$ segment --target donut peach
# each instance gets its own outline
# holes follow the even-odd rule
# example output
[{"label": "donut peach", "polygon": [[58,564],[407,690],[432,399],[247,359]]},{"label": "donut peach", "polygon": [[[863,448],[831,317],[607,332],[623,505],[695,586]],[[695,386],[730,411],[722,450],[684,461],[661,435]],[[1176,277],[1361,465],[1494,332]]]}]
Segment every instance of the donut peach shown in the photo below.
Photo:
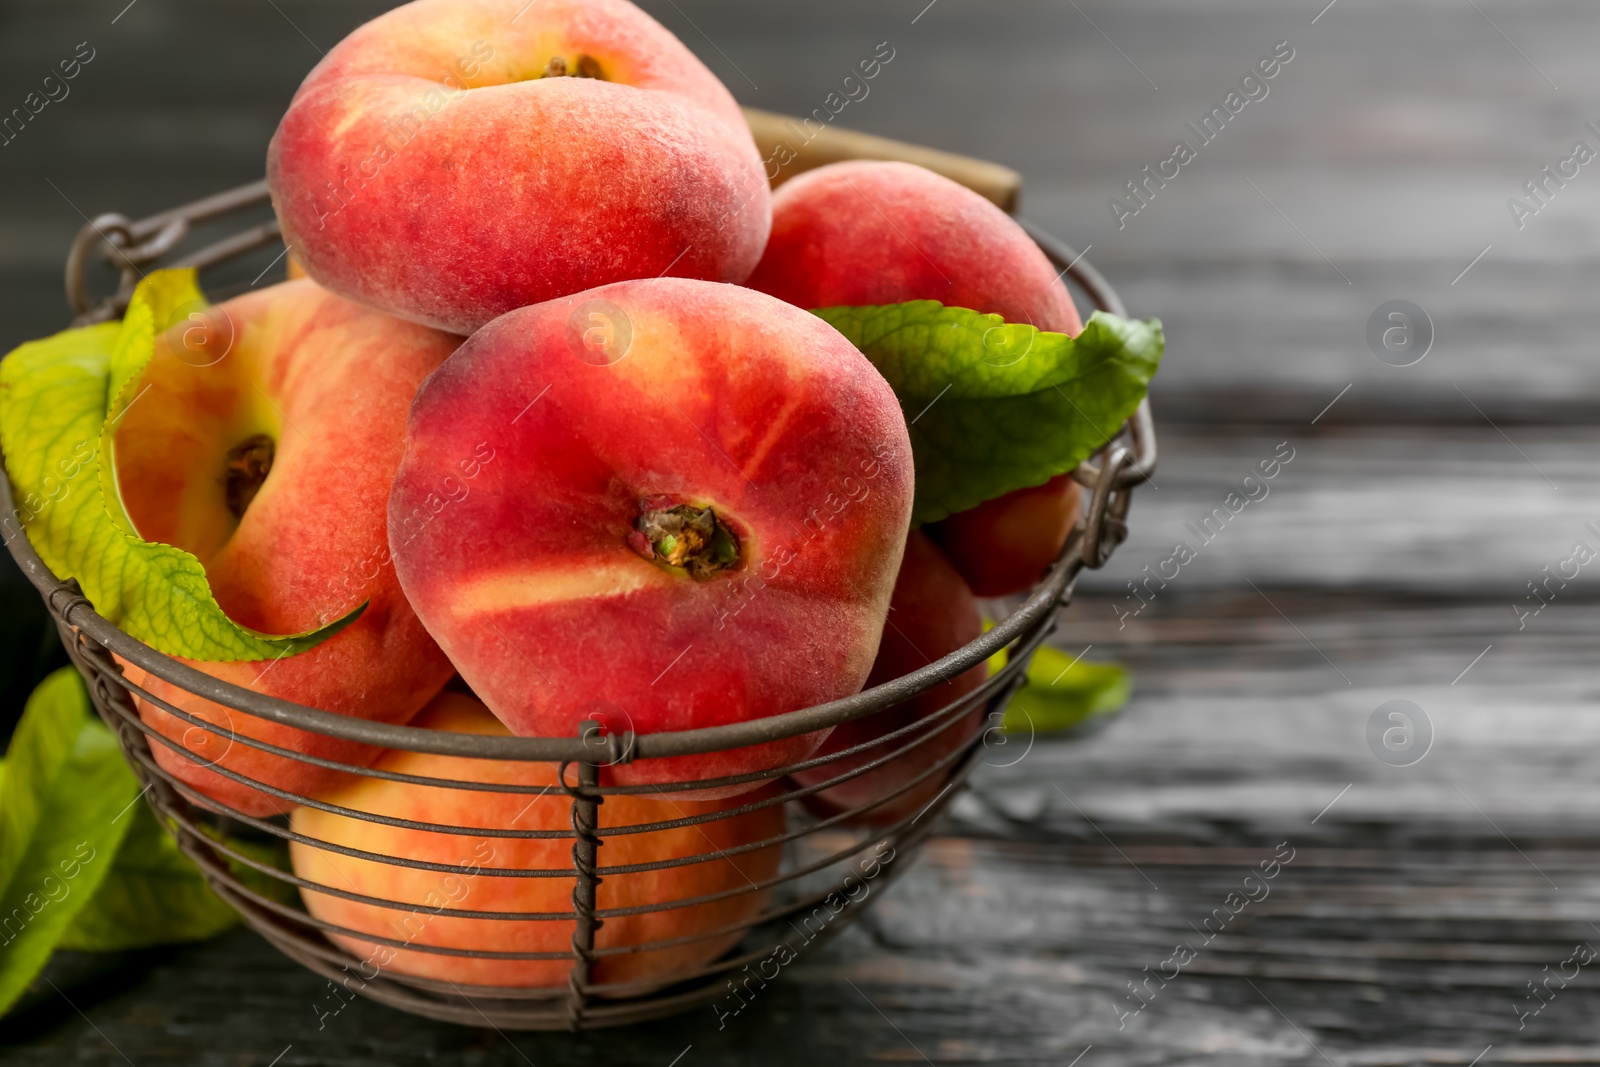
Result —
[{"label": "donut peach", "polygon": [[[389,502],[390,540],[406,597],[473,689],[514,734],[575,737],[586,719],[642,734],[741,723],[841,698],[858,690],[871,670],[911,517],[912,473],[908,429],[893,391],[861,353],[822,320],[750,289],[701,281],[658,279],[622,283],[513,312],[479,331],[424,385],[411,412],[406,453]],[[678,782],[758,772],[807,758],[823,738],[815,732],[745,747],[638,761],[610,768],[618,784]],[[460,463],[493,453],[475,481],[462,479]],[[738,783],[707,787],[724,796],[754,787]]]},{"label": "donut peach", "polygon": [[674,36],[627,0],[415,0],[361,26],[331,50],[300,87],[269,146],[268,179],[284,238],[314,280],[358,302],[442,329],[467,334],[503,312],[615,281],[664,275],[742,282],[759,258],[770,227],[770,199],[763,164],[737,104],[719,80]]},{"label": "donut peach", "polygon": [[[442,688],[454,670],[405,600],[389,558],[384,506],[403,448],[406,415],[419,385],[456,348],[458,338],[357,306],[304,279],[267,288],[210,308],[203,323],[183,321],[159,338],[139,394],[116,427],[114,463],[123,506],[141,537],[190,551],[204,564],[214,597],[231,620],[260,632],[286,635],[314,630],[367,603],[365,613],[340,632],[304,653],[260,662],[192,662],[188,665],[243,688],[328,711],[391,723],[406,722]],[[340,772],[272,754],[187,722],[142,697],[137,703],[143,720],[179,747],[151,741],[161,767],[199,791],[251,816],[281,813],[294,805],[218,773],[219,767],[301,796],[331,783]],[[230,711],[125,664],[131,682],[198,719],[300,753],[360,766],[380,751]]]}]

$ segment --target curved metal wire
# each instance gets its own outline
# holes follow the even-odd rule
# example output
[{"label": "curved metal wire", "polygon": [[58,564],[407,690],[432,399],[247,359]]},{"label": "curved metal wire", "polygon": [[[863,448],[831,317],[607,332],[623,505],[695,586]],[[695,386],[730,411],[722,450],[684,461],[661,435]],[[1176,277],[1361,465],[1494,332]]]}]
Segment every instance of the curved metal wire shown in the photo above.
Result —
[{"label": "curved metal wire", "polygon": [[[1145,405],[1074,477],[1091,492],[1084,517],[1055,566],[1012,613],[980,638],[916,672],[838,701],[750,722],[669,733],[602,735],[592,723],[573,738],[492,737],[373,723],[286,702],[221,682],[138,641],[99,615],[75,584],[52,575],[15,529],[6,545],[47,605],[102,717],[116,733],[158,816],[220,895],[279,950],[330,981],[401,1010],[445,1021],[514,1029],[594,1028],[643,1022],[715,1000],[800,932],[806,948],[828,941],[906,868],[986,747],[987,730],[967,726],[979,709],[993,718],[1022,683],[1033,651],[1046,639],[1082,568],[1099,567],[1125,536],[1129,493],[1152,474],[1158,453],[1149,408]],[[529,951],[416,942],[319,918],[253,888],[244,875],[378,910],[417,913],[421,905],[305,878],[233,846],[205,824],[217,816],[270,840],[405,870],[468,878],[565,879],[573,885],[570,911],[528,911],[457,907],[426,908],[429,915],[460,922],[560,923],[572,927],[566,949]],[[547,795],[570,811],[570,827],[521,830],[386,816],[294,793],[207,760],[147,721],[146,708],[228,743],[335,771],[414,785],[489,794]],[[468,866],[363,850],[300,833],[283,819],[254,817],[199,790],[155,757],[158,751],[205,767],[235,784],[332,815],[422,833],[489,839],[555,839],[570,849],[571,864],[547,868]],[[83,228],[67,260],[67,293],[79,325],[120,315],[139,272],[169,258],[193,224],[264,204],[266,185],[258,182],[139,221],[106,214]],[[752,773],[683,783],[625,786],[602,784],[602,766],[613,762],[700,754],[799,736],[895,708],[981,665],[1008,648],[1008,664],[973,690],[912,722],[843,750]],[[124,676],[118,658],[186,693],[255,719],[366,746],[483,760],[547,762],[558,766],[555,786],[425,776],[310,756],[192,714]],[[438,958],[566,963],[566,984],[546,987],[468,985],[362,961],[330,938]],[[605,864],[607,838],[681,831],[780,807],[798,816],[767,837],[726,847],[646,862]],[[723,862],[780,849],[786,854],[775,875],[647,904],[601,906],[604,882]],[[607,798],[757,785],[784,780],[709,811],[608,827],[601,816]],[[755,904],[746,914],[644,940],[605,944],[604,924],[666,911],[716,906],[742,900]],[[672,973],[628,980],[596,981],[607,961],[697,945],[717,945],[744,934],[739,947]],[[1026,221],[1022,223],[1047,256],[1104,311],[1126,314],[1116,293],[1083,257]],[[925,765],[849,807],[800,815],[800,807],[904,759],[925,759]],[[274,241],[277,224],[266,222],[182,256],[173,265],[212,266]],[[123,272],[117,292],[96,300],[84,284],[85,266],[97,256]],[[806,786],[787,777],[848,762],[861,761]],[[13,509],[10,483],[0,474],[0,510]],[[906,805],[922,788],[944,785],[926,804]],[[863,856],[885,853],[863,882]],[[925,757],[954,736],[960,741],[931,760]]]}]

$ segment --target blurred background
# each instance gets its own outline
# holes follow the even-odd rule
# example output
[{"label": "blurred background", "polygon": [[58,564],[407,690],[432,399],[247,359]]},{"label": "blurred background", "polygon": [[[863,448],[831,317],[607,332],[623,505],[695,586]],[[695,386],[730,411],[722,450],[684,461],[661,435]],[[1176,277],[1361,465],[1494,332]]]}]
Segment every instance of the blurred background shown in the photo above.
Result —
[{"label": "blurred background", "polygon": [[[1600,11],[1584,0],[872,0],[640,0],[752,107],[804,115],[885,41],[894,57],[835,124],[1006,163],[1025,175],[1021,213],[1087,254],[1137,315],[1165,321],[1169,353],[1152,392],[1163,464],[1132,505],[1132,535],[1104,571],[1086,575],[1056,639],[1063,649],[1134,669],[1133,705],[1092,738],[1045,738],[994,753],[916,871],[829,949],[785,972],[758,1015],[722,1032],[708,1014],[617,1035],[567,1039],[454,1031],[361,1003],[324,1031],[308,1008],[322,985],[240,930],[213,944],[142,958],[71,1011],[39,1018],[0,1053],[5,1062],[410,1063],[445,1056],[471,1063],[694,1063],[873,1061],[1115,1064],[1600,1063],[1593,982],[1535,986],[1600,929],[1597,602],[1588,576],[1541,585],[1580,540],[1600,551],[1597,444],[1600,173],[1574,146],[1600,153]],[[19,106],[61,59],[93,53],[69,88],[0,145],[0,349],[66,326],[61,263],[86,218],[112,210],[136,218],[260,177],[267,141],[298,82],[326,49],[389,3],[349,0],[0,1],[0,116]],[[5,559],[0,564],[0,717],[8,730],[33,682],[62,659],[36,597]],[[1129,989],[1281,843],[1295,855],[1273,887],[1135,1017]],[[1418,746],[1403,760],[1370,739],[1373,715],[1393,699],[1414,705]],[[1198,530],[1261,459],[1288,456],[1268,495]],[[1280,71],[1238,107],[1226,101],[1259,61],[1277,54]],[[1175,579],[1146,581],[1181,541],[1195,552]],[[1174,177],[1145,182],[1183,141],[1195,152]],[[272,264],[273,248],[222,280],[245,284]],[[1228,122],[1207,141],[1190,128],[1220,106]]]}]

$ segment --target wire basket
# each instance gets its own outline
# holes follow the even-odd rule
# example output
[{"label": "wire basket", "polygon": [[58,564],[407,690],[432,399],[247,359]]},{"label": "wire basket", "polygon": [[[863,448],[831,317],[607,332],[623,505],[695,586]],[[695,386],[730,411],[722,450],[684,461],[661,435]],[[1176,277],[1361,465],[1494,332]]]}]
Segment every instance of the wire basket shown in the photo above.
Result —
[{"label": "wire basket", "polygon": [[[456,1023],[524,1030],[600,1028],[657,1018],[720,1000],[719,1017],[774,978],[765,968],[786,947],[789,959],[830,939],[905,870],[983,754],[1003,710],[1084,567],[1099,568],[1125,536],[1131,490],[1154,473],[1157,444],[1147,404],[1074,477],[1088,492],[1088,504],[1056,564],[1013,612],[977,640],[914,673],[837,701],[745,723],[669,733],[607,734],[591,723],[576,737],[492,737],[370,722],[301,706],[222,682],[152,649],[99,616],[76,585],[49,572],[24,536],[9,537],[9,550],[47,605],[102,717],[118,737],[154,811],[219,894],[279,950],[325,978],[342,1005],[345,990],[418,1015]],[[141,721],[135,696],[217,738],[365,776],[483,792],[528,791],[501,784],[402,775],[305,757],[193,716],[131,682],[117,658],[181,690],[247,716],[382,749],[500,761],[535,761],[552,765],[571,818],[561,829],[494,830],[379,816],[289,793],[207,761],[211,770],[286,801],[355,819],[435,834],[570,841],[570,866],[531,868],[461,865],[374,854],[298,833],[282,818],[254,818],[194,790],[157,764],[152,744],[201,763],[200,756]],[[479,946],[422,944],[320,920],[262,881],[396,912],[417,911],[417,902],[385,898],[299,877],[218,833],[219,827],[408,870],[471,877],[560,879],[572,884],[570,910],[536,912],[440,907],[433,915],[495,923],[546,923],[571,937],[560,951],[522,952]],[[68,257],[67,293],[80,325],[119,316],[142,269],[154,265],[213,267],[280,240],[275,223],[266,221],[179,258],[171,255],[193,225],[265,204],[266,183],[258,182],[140,221],[104,214],[85,227]],[[664,786],[603,786],[600,768],[619,762],[706,753],[792,737],[889,710],[983,664],[1006,648],[1007,664],[972,691],[917,722],[843,751],[757,774]],[[776,851],[783,855],[773,874],[730,889],[622,908],[600,907],[598,889],[603,882]],[[775,809],[787,811],[787,822],[771,835],[724,850],[714,845],[691,856],[607,866],[605,844],[624,835],[679,830]],[[567,971],[565,984],[532,988],[461,983],[375,965],[348,950],[351,941],[461,960],[549,961]],[[782,777],[782,784],[746,794],[723,811],[623,826],[600,826],[606,799]],[[805,812],[803,801],[924,747],[941,752],[915,778],[861,806],[822,817]],[[719,905],[729,908],[737,921],[639,943],[608,946],[596,942],[603,924],[649,914]],[[1045,253],[1101,310],[1126,314],[1117,294],[1081,256],[1031,225],[1023,224]],[[607,981],[599,973],[620,956],[696,944],[710,961],[630,980]],[[930,802],[884,825],[857,828],[856,821],[929,781],[945,783]],[[123,273],[118,292],[96,302],[84,282],[85,266],[98,255]],[[803,787],[786,776],[848,761],[853,765]],[[0,508],[13,509],[10,482],[0,476]],[[939,745],[940,736],[965,729],[973,731],[957,745]],[[987,715],[988,730],[970,727],[979,712]]]}]

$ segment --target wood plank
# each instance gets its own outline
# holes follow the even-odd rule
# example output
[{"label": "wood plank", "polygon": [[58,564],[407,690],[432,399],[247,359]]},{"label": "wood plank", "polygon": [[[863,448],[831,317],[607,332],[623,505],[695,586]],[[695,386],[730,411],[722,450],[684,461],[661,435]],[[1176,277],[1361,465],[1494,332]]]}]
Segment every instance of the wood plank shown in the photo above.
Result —
[{"label": "wood plank", "polygon": [[[1544,567],[1558,567],[1581,539],[1600,552],[1600,535],[1586,529],[1585,523],[1600,525],[1600,483],[1588,458],[1600,444],[1590,429],[1471,426],[1404,428],[1310,426],[1317,409],[1308,408],[1297,425],[1220,433],[1182,424],[1161,429],[1161,463],[1154,485],[1137,489],[1130,514],[1130,537],[1103,572],[1084,576],[1082,590],[1121,597],[1124,611],[1139,607],[1125,583],[1155,575],[1138,597],[1177,598],[1188,591],[1282,587],[1383,590],[1476,597],[1488,593],[1504,599],[1503,621],[1517,629],[1512,602],[1536,608],[1526,583],[1545,580]],[[1550,612],[1574,597],[1593,595],[1580,569],[1566,590],[1556,585]],[[1272,461],[1280,451],[1293,457],[1271,481],[1243,483],[1262,461]],[[1163,566],[1179,541],[1189,545],[1196,558],[1185,566]],[[1239,508],[1247,491],[1261,498]],[[1334,406],[1359,402],[1352,392]],[[1152,402],[1160,429],[1160,402]]]},{"label": "wood plank", "polygon": [[[1273,878],[1267,899],[1241,909],[1210,942],[1192,930],[1241,882],[1243,864],[1196,873],[1140,854],[1136,861],[1162,888],[1154,889],[1108,849],[1101,863],[1083,850],[944,838],[862,926],[818,954],[793,964],[723,1028],[710,1010],[654,1025],[598,1035],[507,1035],[436,1025],[357,1002],[319,1028],[314,1010],[321,984],[245,933],[139,960],[144,980],[137,993],[85,990],[77,1000],[91,1024],[65,1008],[49,1013],[53,1042],[11,1045],[7,1063],[120,1062],[111,1042],[134,1062],[210,1062],[396,1064],[468,1058],[478,1063],[667,1063],[687,1049],[702,1064],[813,1062],[816,1055],[862,1060],[1063,1064],[1093,1044],[1096,1063],[1213,1062],[1268,1064],[1320,1062],[1318,1050],[1337,1064],[1469,1063],[1493,1043],[1488,1063],[1592,1062],[1592,1051],[1571,1041],[1599,1006],[1592,983],[1553,984],[1554,997],[1518,1031],[1519,994],[1595,936],[1578,915],[1553,913],[1541,884],[1505,879],[1486,892],[1461,886],[1473,871],[1446,867],[1421,877],[1436,854],[1420,851],[1403,871],[1379,866],[1330,879],[1312,849],[1298,854]],[[1174,979],[1141,987],[1147,1002],[1135,1015],[1129,985],[1160,969],[1180,941],[1199,953]],[[1582,881],[1564,891],[1591,900],[1600,889],[1592,863]]]}]

